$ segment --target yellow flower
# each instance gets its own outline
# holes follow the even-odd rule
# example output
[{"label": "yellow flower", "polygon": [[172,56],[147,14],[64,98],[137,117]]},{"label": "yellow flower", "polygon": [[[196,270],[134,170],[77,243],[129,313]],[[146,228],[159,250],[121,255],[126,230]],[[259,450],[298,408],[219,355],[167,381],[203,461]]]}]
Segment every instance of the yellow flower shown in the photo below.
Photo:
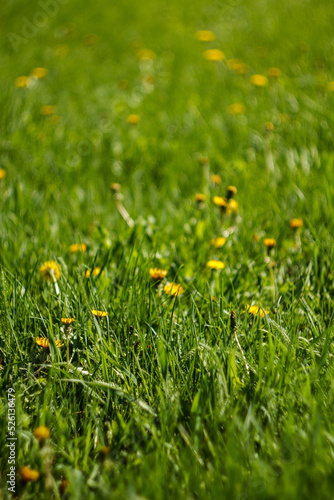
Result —
[{"label": "yellow flower", "polygon": [[227,199],[231,199],[232,198],[237,194],[237,189],[236,187],[231,185],[232,186],[228,186],[227,191]]},{"label": "yellow flower", "polygon": [[206,265],[209,268],[215,270],[219,270],[224,268],[225,266],[226,265],[222,262],[218,260],[209,260]]},{"label": "yellow flower", "polygon": [[198,203],[204,202],[206,199],[206,195],[201,193],[196,193],[195,196],[195,201]]},{"label": "yellow flower", "polygon": [[37,79],[41,79],[41,78],[45,77],[48,71],[46,68],[42,67],[35,67],[31,72],[31,76],[37,78]]},{"label": "yellow flower", "polygon": [[264,245],[268,248],[269,251],[275,247],[276,245],[276,240],[272,238],[265,238],[263,241]]},{"label": "yellow flower", "polygon": [[208,49],[210,50],[206,50],[203,54],[204,58],[210,61],[214,61],[216,62],[225,59],[225,55],[221,50],[217,49]]},{"label": "yellow flower", "polygon": [[[49,348],[49,341],[47,338],[43,337],[37,337],[36,340],[37,345],[38,345],[44,348]],[[56,340],[55,343],[56,347],[62,347],[63,345],[62,343],[61,345],[61,340]]]},{"label": "yellow flower", "polygon": [[127,118],[127,123],[134,125],[139,123],[140,119],[140,116],[136,114],[130,114]]},{"label": "yellow flower", "polygon": [[116,193],[120,192],[121,188],[121,184],[117,183],[112,183],[110,187],[111,190],[115,193]]},{"label": "yellow flower", "polygon": [[30,78],[27,76],[21,76],[17,78],[16,78],[15,82],[15,86],[19,88],[24,88],[28,87],[30,82]]},{"label": "yellow flower", "polygon": [[197,40],[206,42],[213,41],[215,40],[215,36],[213,32],[206,30],[200,30],[196,32],[195,36]]},{"label": "yellow flower", "polygon": [[211,243],[215,248],[219,248],[223,246],[224,246],[225,242],[226,242],[226,238],[222,237],[219,237],[215,239],[211,239]]},{"label": "yellow flower", "polygon": [[242,103],[235,103],[228,106],[227,107],[227,112],[232,115],[240,114],[244,114],[246,109],[244,104]]},{"label": "yellow flower", "polygon": [[40,475],[38,471],[30,468],[28,466],[24,466],[20,468],[19,473],[22,481],[25,482],[36,481],[39,477]]},{"label": "yellow flower", "polygon": [[271,122],[265,122],[265,127],[266,131],[270,132],[274,130],[274,124]]},{"label": "yellow flower", "polygon": [[91,274],[94,276],[98,276],[100,274],[101,268],[99,267],[97,267],[93,269],[92,274],[90,269],[88,269],[82,274],[87,278],[88,278],[92,275]]},{"label": "yellow flower", "polygon": [[226,208],[227,204],[227,202],[225,198],[217,196],[214,196],[213,199],[214,204],[223,208]]},{"label": "yellow flower", "polygon": [[238,59],[229,59],[227,63],[229,69],[240,75],[246,74],[248,70],[248,66],[242,61]]},{"label": "yellow flower", "polygon": [[184,292],[184,288],[179,284],[173,283],[167,283],[164,287],[164,292],[169,295],[175,296],[179,296],[180,295]]},{"label": "yellow flower", "polygon": [[149,272],[152,279],[156,281],[164,279],[166,276],[168,271],[166,270],[155,268],[151,268]]},{"label": "yellow flower", "polygon": [[61,274],[61,266],[54,261],[45,261],[40,268],[40,273],[42,274],[43,278],[49,281],[54,281],[59,279]]},{"label": "yellow flower", "polygon": [[0,180],[4,179],[6,175],[6,170],[4,169],[0,169]]},{"label": "yellow flower", "polygon": [[91,311],[94,316],[98,318],[102,318],[108,316],[108,313],[104,311],[94,310]]},{"label": "yellow flower", "polygon": [[302,227],[303,225],[303,220],[300,218],[295,218],[290,221],[290,227],[293,229],[298,229]]},{"label": "yellow flower", "polygon": [[84,252],[86,251],[87,247],[87,245],[85,244],[72,244],[69,248],[71,253]]},{"label": "yellow flower", "polygon": [[281,74],[282,74],[280,69],[275,67],[273,67],[268,69],[268,75],[273,78],[277,78],[281,76]]},{"label": "yellow flower", "polygon": [[72,324],[75,320],[74,318],[61,318],[61,322],[66,325],[68,325]]},{"label": "yellow flower", "polygon": [[217,174],[212,174],[211,176],[211,180],[214,184],[219,185],[221,182],[222,181],[221,176],[220,176]]},{"label": "yellow flower", "polygon": [[154,60],[156,57],[156,55],[152,50],[143,48],[144,49],[140,49],[137,53],[137,58],[141,60]]},{"label": "yellow flower", "polygon": [[34,436],[37,440],[38,442],[42,443],[50,437],[50,431],[48,427],[44,426],[38,426],[33,432]]},{"label": "yellow flower", "polygon": [[247,311],[249,314],[253,314],[255,316],[259,313],[261,318],[265,317],[266,314],[269,314],[269,310],[265,310],[262,308],[258,306],[254,305],[247,305]]},{"label": "yellow flower", "polygon": [[232,199],[230,199],[227,204],[227,213],[229,214],[236,213],[238,210],[238,202],[236,200]]},{"label": "yellow flower", "polygon": [[268,85],[268,80],[265,76],[257,74],[255,74],[250,77],[250,83],[255,86],[262,87],[264,87]]},{"label": "yellow flower", "polygon": [[334,91],[334,81],[331,81],[327,83],[329,90]]},{"label": "yellow flower", "polygon": [[55,106],[51,105],[44,105],[43,107],[42,105],[41,111],[40,111],[42,115],[47,116],[51,115],[53,114],[55,110]]}]

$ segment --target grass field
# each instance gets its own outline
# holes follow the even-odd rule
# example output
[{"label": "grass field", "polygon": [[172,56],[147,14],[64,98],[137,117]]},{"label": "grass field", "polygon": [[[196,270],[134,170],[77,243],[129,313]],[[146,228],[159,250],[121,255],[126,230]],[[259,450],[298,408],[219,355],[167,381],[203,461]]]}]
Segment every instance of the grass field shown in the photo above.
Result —
[{"label": "grass field", "polygon": [[113,1],[45,0],[38,2],[5,0],[1,3],[0,154],[0,337],[1,378],[0,433],[3,449],[0,459],[2,499],[232,499],[332,499],[334,484],[334,323],[333,243],[334,91],[334,10],[331,0],[227,0]]}]

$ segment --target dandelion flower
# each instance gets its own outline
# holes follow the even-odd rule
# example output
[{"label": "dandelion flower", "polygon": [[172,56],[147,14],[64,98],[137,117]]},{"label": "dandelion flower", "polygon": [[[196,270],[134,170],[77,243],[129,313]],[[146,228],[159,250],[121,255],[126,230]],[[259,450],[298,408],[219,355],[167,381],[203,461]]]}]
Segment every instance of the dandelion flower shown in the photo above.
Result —
[{"label": "dandelion flower", "polygon": [[268,85],[268,80],[265,76],[257,74],[255,74],[250,77],[250,83],[255,86],[260,87],[264,87]]},{"label": "dandelion flower", "polygon": [[94,316],[98,318],[103,318],[109,315],[108,314],[106,311],[93,310],[91,311]]},{"label": "dandelion flower", "polygon": [[243,114],[244,114],[246,109],[244,104],[242,103],[234,103],[228,106],[227,107],[227,112],[232,115]]},{"label": "dandelion flower", "polygon": [[225,245],[226,239],[225,237],[218,237],[215,239],[211,239],[211,244],[216,248],[220,248]]},{"label": "dandelion flower", "polygon": [[155,268],[151,268],[149,271],[150,275],[153,280],[158,281],[164,279],[166,276],[168,271],[166,270]]},{"label": "dandelion flower", "polygon": [[144,61],[153,60],[156,58],[156,55],[152,50],[143,48],[144,49],[140,49],[137,53],[137,58]]},{"label": "dandelion flower", "polygon": [[69,325],[73,323],[76,320],[73,318],[61,318],[61,322],[65,325]]},{"label": "dandelion flower", "polygon": [[216,40],[215,39],[215,34],[212,32],[208,30],[200,30],[196,32],[195,36],[197,40],[207,42]]},{"label": "dandelion flower", "polygon": [[204,52],[203,55],[206,60],[217,62],[222,60],[225,59],[225,55],[221,50],[217,49],[209,49]]},{"label": "dandelion flower", "polygon": [[225,266],[226,265],[222,262],[218,260],[209,260],[206,265],[209,268],[213,270],[219,270],[224,268]]},{"label": "dandelion flower", "polygon": [[21,76],[17,78],[16,78],[15,82],[15,86],[18,88],[24,88],[28,87],[30,82],[30,78],[27,76]]},{"label": "dandelion flower", "polygon": [[[37,337],[36,340],[37,345],[38,345],[44,348],[49,348],[49,341],[47,338],[43,337]],[[63,345],[62,343],[61,345],[61,340],[56,340],[55,343],[56,347],[62,347]]]},{"label": "dandelion flower", "polygon": [[127,123],[134,125],[139,123],[140,119],[140,116],[136,114],[129,114],[127,118]]},{"label": "dandelion flower", "polygon": [[232,199],[229,199],[227,205],[227,213],[230,214],[237,213],[238,211],[238,202],[236,200]]},{"label": "dandelion flower", "polygon": [[46,68],[42,67],[35,67],[31,72],[31,76],[35,78],[40,79],[44,77],[45,77],[48,72],[48,71]]},{"label": "dandelion flower", "polygon": [[277,78],[280,77],[282,73],[280,69],[275,67],[272,67],[268,69],[268,75],[273,78]]},{"label": "dandelion flower", "polygon": [[39,443],[42,443],[47,440],[50,436],[50,431],[48,427],[44,426],[38,426],[33,432],[34,437],[36,438]]},{"label": "dandelion flower", "polygon": [[265,128],[267,132],[272,132],[274,129],[274,125],[273,123],[268,121],[269,122],[265,122]]},{"label": "dandelion flower", "polygon": [[59,279],[61,274],[61,266],[54,261],[45,261],[40,268],[40,272],[44,279],[48,280],[49,281],[54,281]]},{"label": "dandelion flower", "polygon": [[267,247],[268,251],[269,251],[275,247],[276,245],[276,240],[272,238],[265,238],[263,241],[264,245]]},{"label": "dandelion flower", "polygon": [[91,275],[96,277],[97,276],[100,274],[101,268],[99,267],[95,267],[92,272],[90,271],[92,270],[88,269],[82,274],[87,278],[89,278]]},{"label": "dandelion flower", "polygon": [[73,253],[82,252],[82,253],[86,252],[87,248],[87,245],[85,244],[72,244],[69,248],[71,253]]},{"label": "dandelion flower", "polygon": [[238,59],[229,59],[227,63],[228,68],[233,71],[237,74],[242,75],[248,72],[248,67],[242,60]]},{"label": "dandelion flower", "polygon": [[219,185],[222,181],[221,176],[217,174],[212,174],[211,176],[211,180],[214,184]]},{"label": "dandelion flower", "polygon": [[227,199],[231,199],[232,198],[237,194],[237,188],[234,186],[228,186],[227,191]]},{"label": "dandelion flower", "polygon": [[290,221],[290,227],[295,230],[301,228],[303,225],[303,220],[300,218],[295,218]]},{"label": "dandelion flower", "polygon": [[55,106],[53,105],[44,105],[43,107],[42,105],[41,111],[40,111],[42,115],[47,116],[54,114],[55,108]]},{"label": "dandelion flower", "polygon": [[40,475],[38,471],[30,468],[31,467],[25,466],[24,466],[20,468],[19,473],[20,476],[22,481],[27,483],[28,482],[32,482],[38,480],[38,479]]},{"label": "dandelion flower", "polygon": [[226,208],[227,204],[227,202],[225,198],[217,196],[214,196],[213,199],[214,204],[220,207],[225,208]]},{"label": "dandelion flower", "polygon": [[261,318],[265,317],[266,314],[269,314],[269,310],[265,310],[262,308],[258,306],[254,305],[247,305],[247,312],[255,316],[259,314]]},{"label": "dandelion flower", "polygon": [[0,171],[0,181],[5,178],[6,174],[6,170],[1,168]]},{"label": "dandelion flower", "polygon": [[167,283],[164,287],[164,292],[169,295],[175,296],[179,296],[180,295],[184,292],[184,288],[179,284],[173,283]]}]

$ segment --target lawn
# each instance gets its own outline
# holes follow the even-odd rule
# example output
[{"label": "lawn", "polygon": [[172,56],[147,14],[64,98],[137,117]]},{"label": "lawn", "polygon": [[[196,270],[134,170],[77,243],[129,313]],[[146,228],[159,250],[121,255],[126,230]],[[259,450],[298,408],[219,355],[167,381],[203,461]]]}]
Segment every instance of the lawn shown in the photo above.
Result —
[{"label": "lawn", "polygon": [[334,284],[333,280],[334,190],[334,10],[331,0],[229,0],[111,1],[47,0],[32,3],[21,0],[4,0],[1,5],[0,150],[0,433],[3,450],[0,460],[0,498],[40,499],[173,500],[332,499],[334,485]]}]

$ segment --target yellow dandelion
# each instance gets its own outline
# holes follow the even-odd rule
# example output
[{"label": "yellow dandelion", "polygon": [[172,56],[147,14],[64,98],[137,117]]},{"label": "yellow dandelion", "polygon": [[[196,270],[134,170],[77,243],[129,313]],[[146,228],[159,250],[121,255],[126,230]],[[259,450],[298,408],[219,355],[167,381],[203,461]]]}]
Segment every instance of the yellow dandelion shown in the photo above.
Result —
[{"label": "yellow dandelion", "polygon": [[[43,337],[38,337],[35,339],[38,346],[45,348],[49,348],[49,341],[47,338]],[[56,347],[62,347],[63,345],[61,342],[61,340],[56,340],[55,343]]]},{"label": "yellow dandelion", "polygon": [[91,269],[87,269],[83,274],[86,278],[89,278],[91,275],[96,277],[97,276],[100,274],[101,269],[100,267],[95,267],[91,273]]},{"label": "yellow dandelion", "polygon": [[175,296],[179,296],[180,295],[184,292],[184,288],[179,284],[173,283],[167,283],[164,287],[164,292],[169,295]]},{"label": "yellow dandelion", "polygon": [[265,238],[263,241],[264,245],[266,246],[269,251],[275,247],[276,245],[276,240],[272,238]]},{"label": "yellow dandelion", "polygon": [[5,178],[6,174],[6,170],[1,168],[0,171],[0,181]]},{"label": "yellow dandelion", "polygon": [[106,311],[93,310],[91,311],[94,316],[98,318],[103,318],[109,315],[108,314]]},{"label": "yellow dandelion", "polygon": [[31,467],[25,466],[24,466],[20,468],[19,473],[20,476],[22,481],[26,483],[29,482],[37,481],[40,475],[38,471],[30,468]]},{"label": "yellow dandelion", "polygon": [[217,49],[209,49],[204,52],[203,55],[206,60],[217,62],[222,60],[225,59],[225,55],[221,50]]},{"label": "yellow dandelion", "polygon": [[201,203],[205,201],[206,199],[206,195],[201,193],[196,193],[195,196],[195,200],[197,203]]},{"label": "yellow dandelion", "polygon": [[61,322],[66,325],[68,325],[72,324],[75,320],[74,318],[61,318]]},{"label": "yellow dandelion", "polygon": [[211,176],[211,180],[214,184],[219,185],[222,181],[221,176],[217,174],[212,174]]},{"label": "yellow dandelion", "polygon": [[44,77],[45,77],[48,72],[48,71],[46,68],[42,67],[35,67],[37,68],[33,68],[31,72],[31,76],[35,78],[40,79]]},{"label": "yellow dandelion", "polygon": [[265,128],[267,132],[272,132],[274,129],[274,125],[273,123],[268,121],[269,122],[265,122]]},{"label": "yellow dandelion", "polygon": [[44,279],[45,279],[49,281],[55,281],[59,279],[61,274],[61,266],[54,261],[45,261],[40,268],[40,272]]},{"label": "yellow dandelion", "polygon": [[225,265],[224,263],[218,260],[209,260],[206,265],[209,268],[213,270],[219,270],[224,269]]},{"label": "yellow dandelion", "polygon": [[264,76],[259,74],[255,74],[250,77],[250,83],[255,86],[260,87],[264,87],[268,85],[268,79]]},{"label": "yellow dandelion", "polygon": [[290,227],[295,230],[301,228],[303,225],[303,219],[299,218],[295,218],[290,221]]},{"label": "yellow dandelion", "polygon": [[15,82],[15,86],[18,88],[24,88],[28,87],[30,82],[30,78],[27,76],[21,76],[17,78],[16,78]]},{"label": "yellow dandelion", "polygon": [[234,186],[230,185],[229,187],[228,185],[227,192],[227,199],[230,199],[234,197],[237,193],[237,188]]},{"label": "yellow dandelion", "polygon": [[140,49],[137,53],[137,58],[144,61],[153,60],[156,58],[156,55],[152,50],[143,48],[144,49]]},{"label": "yellow dandelion", "polygon": [[208,30],[200,30],[196,32],[195,36],[197,40],[207,42],[216,40],[214,39],[216,38],[214,33]]},{"label": "yellow dandelion", "polygon": [[140,120],[140,116],[136,114],[130,114],[129,116],[128,114],[127,120],[126,120],[128,124],[134,125],[138,124]]},{"label": "yellow dandelion", "polygon": [[261,318],[265,317],[266,314],[269,314],[269,310],[265,310],[262,308],[258,306],[254,305],[247,305],[247,312],[255,316],[259,314]]},{"label": "yellow dandelion", "polygon": [[280,77],[282,73],[280,69],[275,67],[272,67],[268,69],[268,75],[273,78],[277,78]]},{"label": "yellow dandelion", "polygon": [[34,437],[36,438],[39,443],[42,443],[47,440],[50,436],[50,431],[48,427],[44,426],[38,426],[33,432]]},{"label": "yellow dandelion", "polygon": [[121,189],[121,184],[117,183],[112,183],[110,187],[111,190],[115,193],[119,193]]},{"label": "yellow dandelion", "polygon": [[87,248],[87,245],[85,244],[72,244],[69,248],[71,253],[73,253],[82,252],[82,253],[86,252]]},{"label": "yellow dandelion", "polygon": [[43,105],[40,111],[42,115],[47,116],[54,114],[55,108],[55,106],[53,105]]},{"label": "yellow dandelion", "polygon": [[168,271],[166,270],[155,268],[151,268],[149,271],[150,275],[153,280],[158,281],[164,279],[166,276]]},{"label": "yellow dandelion", "polygon": [[231,59],[227,61],[227,65],[229,69],[233,71],[237,74],[242,75],[247,73],[248,71],[248,67],[242,60],[238,59]]},{"label": "yellow dandelion", "polygon": [[227,107],[227,112],[232,115],[243,114],[244,114],[246,109],[244,104],[242,103],[234,103],[228,106]]},{"label": "yellow dandelion", "polygon": [[230,214],[237,213],[238,211],[238,202],[235,200],[234,199],[230,199],[227,204],[227,213]]},{"label": "yellow dandelion", "polygon": [[226,238],[222,237],[218,237],[214,239],[211,239],[210,243],[216,248],[221,248],[226,242]]},{"label": "yellow dandelion", "polygon": [[328,82],[327,87],[328,85],[329,90],[334,91],[334,81],[329,81],[331,82]]},{"label": "yellow dandelion", "polygon": [[217,196],[214,196],[213,199],[214,204],[220,207],[225,208],[226,208],[227,204],[227,202],[226,198],[221,197]]}]

